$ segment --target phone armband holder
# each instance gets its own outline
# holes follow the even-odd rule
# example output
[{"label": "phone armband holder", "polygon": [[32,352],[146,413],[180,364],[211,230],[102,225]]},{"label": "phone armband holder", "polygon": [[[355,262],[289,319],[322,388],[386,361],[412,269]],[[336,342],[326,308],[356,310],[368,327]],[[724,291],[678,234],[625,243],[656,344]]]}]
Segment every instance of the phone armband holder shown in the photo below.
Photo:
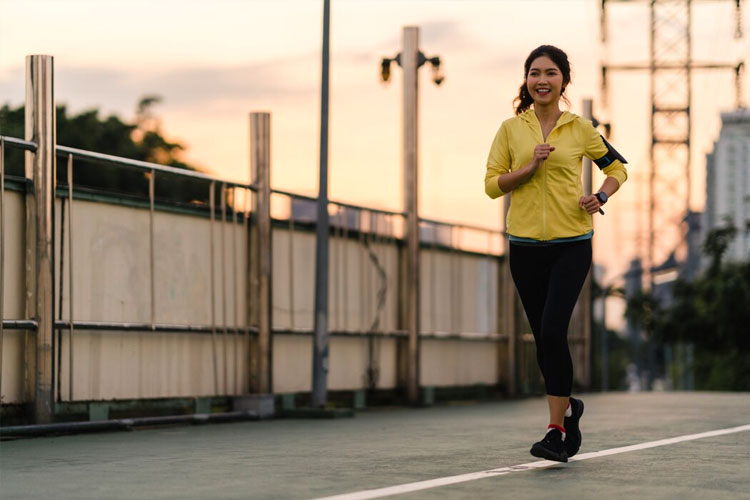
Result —
[{"label": "phone armband holder", "polygon": [[593,160],[600,170],[605,168],[615,161],[615,160],[619,160],[621,163],[626,164],[628,163],[626,159],[618,152],[611,145],[604,137],[600,135],[603,142],[607,148],[607,152],[605,155],[598,159]]}]

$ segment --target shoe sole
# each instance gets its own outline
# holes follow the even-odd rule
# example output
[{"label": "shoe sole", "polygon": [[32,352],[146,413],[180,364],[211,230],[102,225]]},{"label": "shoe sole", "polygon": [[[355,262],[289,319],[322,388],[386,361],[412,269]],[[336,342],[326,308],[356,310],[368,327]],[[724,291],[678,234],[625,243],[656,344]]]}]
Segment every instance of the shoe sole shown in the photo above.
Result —
[{"label": "shoe sole", "polygon": [[546,448],[542,446],[535,442],[530,451],[531,455],[539,458],[543,458],[549,460],[561,462],[567,462],[568,458],[565,451],[561,454],[557,454]]},{"label": "shoe sole", "polygon": [[577,400],[580,404],[580,414],[577,419],[577,436],[578,446],[572,453],[568,453],[568,457],[574,456],[580,449],[582,441],[582,435],[580,429],[580,420],[584,412],[585,405],[582,400],[578,399]]}]

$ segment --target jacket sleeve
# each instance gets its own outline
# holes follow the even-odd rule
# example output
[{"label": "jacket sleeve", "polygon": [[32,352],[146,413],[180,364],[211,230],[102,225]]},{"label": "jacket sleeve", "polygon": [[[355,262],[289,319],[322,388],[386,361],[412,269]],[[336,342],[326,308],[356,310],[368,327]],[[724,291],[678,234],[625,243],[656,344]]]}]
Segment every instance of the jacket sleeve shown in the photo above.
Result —
[{"label": "jacket sleeve", "polygon": [[585,120],[585,146],[584,155],[593,161],[606,176],[615,178],[618,182],[620,186],[627,180],[628,176],[627,171],[624,165],[627,161],[605,140],[593,126],[590,121]]},{"label": "jacket sleeve", "polygon": [[485,192],[490,198],[495,199],[508,193],[502,191],[498,185],[498,177],[510,171],[510,156],[507,127],[504,122],[494,137],[487,161],[485,180]]}]

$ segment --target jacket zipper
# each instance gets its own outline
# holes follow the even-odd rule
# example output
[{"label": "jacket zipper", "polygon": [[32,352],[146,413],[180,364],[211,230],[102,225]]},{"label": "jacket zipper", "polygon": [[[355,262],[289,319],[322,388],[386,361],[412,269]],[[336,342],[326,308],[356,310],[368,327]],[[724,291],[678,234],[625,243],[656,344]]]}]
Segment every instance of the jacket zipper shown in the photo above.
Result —
[{"label": "jacket zipper", "polygon": [[[544,170],[542,178],[542,241],[547,241],[546,222],[546,182],[547,172],[546,159],[543,165]],[[552,133],[560,126],[556,124],[547,136],[547,141]],[[542,143],[546,142],[544,137],[540,125],[539,130],[541,139],[542,137]]]},{"label": "jacket zipper", "polygon": [[[546,159],[542,166],[544,170],[542,177],[542,241],[547,241],[546,224]],[[541,139],[541,143],[545,142],[541,126],[537,119],[538,132]],[[549,139],[549,136],[558,128],[559,124],[556,124],[546,137]]]},{"label": "jacket zipper", "polygon": [[547,240],[546,225],[546,171],[547,173],[546,162],[543,164],[544,170],[542,180],[542,240],[545,241]]},{"label": "jacket zipper", "polygon": [[[542,241],[547,241],[546,224],[546,172],[547,170],[546,159],[542,165],[543,170],[542,179]],[[540,136],[542,140],[542,143],[546,143],[540,123],[539,130]],[[547,137],[547,139],[552,132],[551,130]]]}]

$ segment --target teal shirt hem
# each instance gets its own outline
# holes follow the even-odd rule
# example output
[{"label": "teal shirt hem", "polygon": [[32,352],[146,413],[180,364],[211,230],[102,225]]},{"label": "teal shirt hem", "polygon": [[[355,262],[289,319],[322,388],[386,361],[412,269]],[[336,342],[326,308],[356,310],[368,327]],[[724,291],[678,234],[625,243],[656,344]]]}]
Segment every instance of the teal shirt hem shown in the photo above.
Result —
[{"label": "teal shirt hem", "polygon": [[591,231],[583,235],[567,238],[562,238],[550,240],[545,241],[528,238],[517,237],[509,234],[509,240],[514,243],[517,243],[533,245],[542,245],[562,243],[572,242],[585,240],[593,238],[594,231],[592,229]]}]

